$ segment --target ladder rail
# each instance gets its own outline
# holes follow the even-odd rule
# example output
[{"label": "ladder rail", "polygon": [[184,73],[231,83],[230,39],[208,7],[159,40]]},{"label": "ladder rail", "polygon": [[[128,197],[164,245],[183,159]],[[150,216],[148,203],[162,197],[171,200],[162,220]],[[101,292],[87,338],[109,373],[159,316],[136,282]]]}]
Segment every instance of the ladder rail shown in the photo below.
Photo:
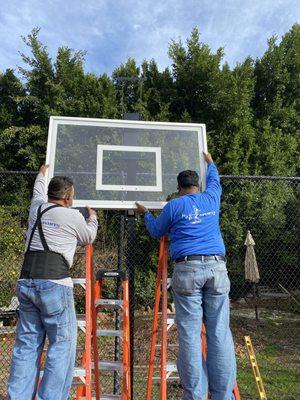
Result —
[{"label": "ladder rail", "polygon": [[93,357],[94,372],[95,394],[95,400],[100,400],[100,374],[98,361],[99,359],[99,354],[97,336],[97,310],[95,305],[96,303],[98,293],[97,284],[95,283],[94,272],[92,269],[91,279],[92,285],[91,291],[92,317],[92,335]]},{"label": "ladder rail", "polygon": [[[85,250],[85,280],[84,284],[81,284],[85,291],[85,327],[84,331],[85,335],[85,340],[84,351],[82,357],[82,365],[85,371],[85,375],[78,387],[76,391],[75,398],[77,400],[79,400],[84,397],[87,400],[92,400],[92,376],[91,378],[92,370],[91,366],[92,360],[91,354],[92,346],[92,332],[93,328],[92,313],[92,287],[93,265],[92,261],[93,253],[93,249],[91,244],[87,244]],[[80,285],[80,280],[78,278],[78,282]]]},{"label": "ladder rail", "polygon": [[92,245],[88,244],[86,247],[86,297],[85,304],[86,322],[85,345],[85,361],[86,381],[85,386],[86,396],[86,400],[91,400],[91,391],[92,387],[91,376],[91,367],[92,361],[91,354],[92,348],[91,344],[92,338],[92,295],[91,297],[92,289]]},{"label": "ladder rail", "polygon": [[155,298],[154,305],[154,316],[152,324],[151,344],[150,347],[149,366],[148,370],[147,389],[146,400],[151,400],[152,394],[152,382],[154,373],[155,351],[156,344],[157,340],[158,330],[158,324],[159,306],[161,294],[161,273],[162,269],[161,264],[159,264],[156,282]]},{"label": "ladder rail", "polygon": [[[95,285],[95,299],[97,300],[102,298],[102,280],[96,280]],[[99,362],[98,364],[99,356],[97,360],[96,359],[98,366],[98,370],[99,388],[99,397],[101,396],[102,392],[101,393],[100,382],[101,376],[99,366]],[[97,340],[97,335],[95,338],[96,342]],[[97,311],[97,309],[95,310]],[[97,312],[95,313],[97,314]]]},{"label": "ladder rail", "polygon": [[123,357],[124,361],[123,382],[123,400],[129,400],[131,397],[131,385],[130,362],[130,329],[129,306],[129,292],[128,279],[122,281],[123,301],[123,329],[124,333],[123,340]]}]

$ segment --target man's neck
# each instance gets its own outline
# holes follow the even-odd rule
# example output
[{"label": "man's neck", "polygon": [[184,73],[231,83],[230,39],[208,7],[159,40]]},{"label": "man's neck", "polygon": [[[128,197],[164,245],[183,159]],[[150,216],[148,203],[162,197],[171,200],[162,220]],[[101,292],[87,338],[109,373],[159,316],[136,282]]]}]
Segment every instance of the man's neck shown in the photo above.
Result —
[{"label": "man's neck", "polygon": [[48,198],[48,203],[51,203],[59,205],[63,207],[67,207],[64,202],[64,200],[56,199]]},{"label": "man's neck", "polygon": [[199,188],[195,186],[194,186],[190,188],[182,189],[182,190],[180,194],[182,196],[190,194],[195,194],[199,192]]}]

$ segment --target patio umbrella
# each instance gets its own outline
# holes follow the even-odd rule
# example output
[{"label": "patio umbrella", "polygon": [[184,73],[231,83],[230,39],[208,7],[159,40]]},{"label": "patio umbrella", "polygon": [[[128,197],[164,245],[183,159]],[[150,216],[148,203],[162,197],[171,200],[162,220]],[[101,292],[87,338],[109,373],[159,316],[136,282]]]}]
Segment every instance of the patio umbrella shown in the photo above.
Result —
[{"label": "patio umbrella", "polygon": [[256,302],[257,290],[256,284],[259,282],[260,277],[257,262],[254,248],[255,242],[249,230],[247,233],[246,239],[244,244],[246,245],[245,268],[245,280],[251,282],[252,284],[253,290],[253,294],[255,301],[255,309],[256,319],[258,319],[258,310]]}]

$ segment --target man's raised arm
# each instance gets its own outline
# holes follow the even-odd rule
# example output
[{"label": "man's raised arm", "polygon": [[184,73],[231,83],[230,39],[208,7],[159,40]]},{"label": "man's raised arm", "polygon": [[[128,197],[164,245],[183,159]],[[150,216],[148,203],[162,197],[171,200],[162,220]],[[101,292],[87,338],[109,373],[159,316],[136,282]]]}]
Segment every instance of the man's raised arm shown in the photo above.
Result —
[{"label": "man's raised arm", "polygon": [[39,170],[39,172],[36,178],[34,186],[32,199],[31,202],[31,207],[32,205],[36,206],[40,204],[45,203],[47,200],[46,188],[45,175],[49,165],[42,165]]},{"label": "man's raised arm", "polygon": [[219,174],[216,165],[215,165],[211,156],[210,153],[204,153],[204,158],[208,165],[206,179],[206,188],[204,193],[208,194],[213,197],[216,198],[220,198],[222,191]]}]

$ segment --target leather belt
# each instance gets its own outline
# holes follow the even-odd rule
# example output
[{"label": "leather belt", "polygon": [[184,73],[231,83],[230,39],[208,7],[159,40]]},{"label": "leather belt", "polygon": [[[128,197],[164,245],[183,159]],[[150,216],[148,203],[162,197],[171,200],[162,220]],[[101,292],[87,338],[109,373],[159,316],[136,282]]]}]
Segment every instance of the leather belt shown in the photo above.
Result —
[{"label": "leather belt", "polygon": [[196,260],[200,260],[203,262],[211,260],[219,261],[223,261],[226,262],[226,257],[223,255],[190,255],[176,259],[175,260],[176,263],[191,261]]}]

